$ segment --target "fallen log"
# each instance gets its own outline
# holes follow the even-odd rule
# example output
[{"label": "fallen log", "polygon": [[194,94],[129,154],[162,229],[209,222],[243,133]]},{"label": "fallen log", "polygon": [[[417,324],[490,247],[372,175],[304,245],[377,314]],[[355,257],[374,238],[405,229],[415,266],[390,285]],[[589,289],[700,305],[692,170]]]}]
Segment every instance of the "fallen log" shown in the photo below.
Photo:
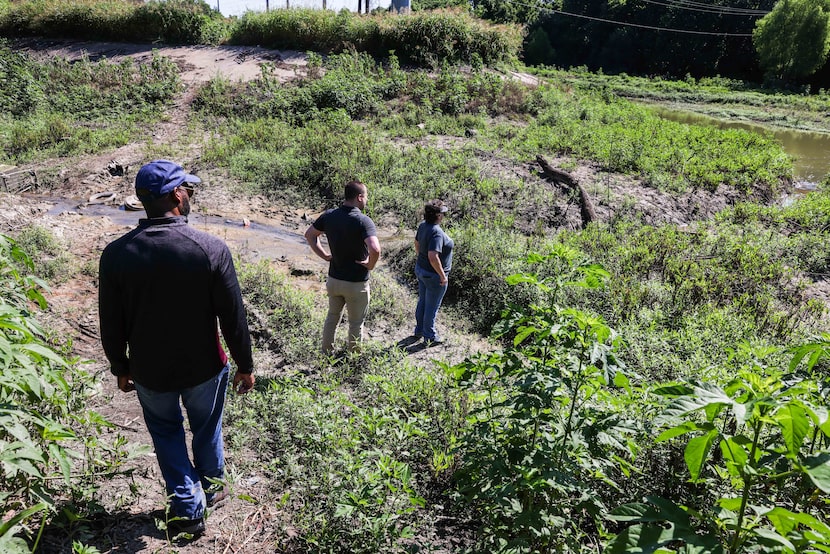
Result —
[{"label": "fallen log", "polygon": [[541,155],[537,155],[536,159],[542,170],[544,175],[549,179],[560,185],[564,185],[568,188],[578,192],[580,204],[580,213],[582,221],[582,228],[586,227],[589,223],[597,219],[593,205],[587,193],[582,185],[572,176],[568,172],[555,168],[546,160]]}]

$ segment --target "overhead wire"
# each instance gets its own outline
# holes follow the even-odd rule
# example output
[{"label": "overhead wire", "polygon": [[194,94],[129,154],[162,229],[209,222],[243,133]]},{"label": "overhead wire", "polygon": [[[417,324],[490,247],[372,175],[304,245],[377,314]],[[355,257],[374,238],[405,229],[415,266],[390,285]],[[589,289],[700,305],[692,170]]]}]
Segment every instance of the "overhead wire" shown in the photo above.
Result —
[{"label": "overhead wire", "polygon": [[663,2],[656,0],[640,0],[640,1],[652,4],[668,7],[672,9],[680,9],[708,13],[726,15],[730,15],[750,17],[760,17],[770,12],[756,10],[736,11],[729,9],[713,9],[716,7],[709,8],[687,5],[669,0],[668,2]]},{"label": "overhead wire", "polygon": [[709,8],[715,10],[721,10],[740,13],[751,13],[764,14],[769,13],[769,10],[742,8],[731,6],[718,6],[710,3],[698,2],[694,0],[666,0],[671,3],[681,5],[685,5],[702,8]]},{"label": "overhead wire", "polygon": [[749,38],[753,36],[751,33],[735,33],[689,30],[655,26],[625,22],[563,11],[541,4],[530,4],[516,0],[504,0],[505,3],[543,10],[562,15],[618,25],[657,31],[663,31],[698,35],[743,38]]},{"label": "overhead wire", "polygon": [[[596,21],[618,25],[658,31],[662,31],[701,35],[728,37],[740,37],[744,38],[754,36],[750,33],[734,33],[707,31],[700,31],[661,27],[625,22],[566,12],[546,7],[540,7],[543,9],[555,13],[567,16],[586,19]],[[509,2],[516,3],[515,0],[508,0]]]}]

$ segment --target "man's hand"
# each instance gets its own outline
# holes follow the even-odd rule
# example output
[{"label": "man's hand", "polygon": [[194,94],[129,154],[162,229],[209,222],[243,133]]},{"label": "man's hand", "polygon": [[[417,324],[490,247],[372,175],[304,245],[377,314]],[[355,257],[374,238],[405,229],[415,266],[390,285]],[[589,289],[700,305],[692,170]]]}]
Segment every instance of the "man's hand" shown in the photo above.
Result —
[{"label": "man's hand", "polygon": [[233,387],[237,394],[244,394],[253,389],[255,379],[253,375],[244,373],[236,372],[233,379]]},{"label": "man's hand", "polygon": [[122,375],[117,377],[118,383],[118,387],[121,391],[126,393],[131,392],[135,390],[135,385],[131,375]]}]

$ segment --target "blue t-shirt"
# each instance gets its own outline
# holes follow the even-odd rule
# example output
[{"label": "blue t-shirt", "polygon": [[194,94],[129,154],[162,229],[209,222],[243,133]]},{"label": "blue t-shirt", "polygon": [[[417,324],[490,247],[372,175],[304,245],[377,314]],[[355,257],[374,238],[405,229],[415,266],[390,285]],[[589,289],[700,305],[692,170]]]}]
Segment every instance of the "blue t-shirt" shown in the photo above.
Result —
[{"label": "blue t-shirt", "polygon": [[360,282],[369,280],[369,270],[356,262],[368,258],[368,249],[365,243],[366,238],[377,235],[376,228],[371,219],[365,215],[356,207],[342,206],[338,208],[329,210],[323,213],[313,224],[316,229],[326,234],[327,239],[332,256],[329,268],[329,276],[341,280],[352,282]]},{"label": "blue t-shirt", "polygon": [[450,271],[452,264],[452,255],[454,246],[454,242],[441,228],[438,224],[430,223],[424,221],[419,225],[415,239],[419,244],[419,251],[416,264],[423,269],[430,272],[437,273],[430,263],[428,256],[428,251],[434,251],[438,252],[440,261],[445,273]]}]

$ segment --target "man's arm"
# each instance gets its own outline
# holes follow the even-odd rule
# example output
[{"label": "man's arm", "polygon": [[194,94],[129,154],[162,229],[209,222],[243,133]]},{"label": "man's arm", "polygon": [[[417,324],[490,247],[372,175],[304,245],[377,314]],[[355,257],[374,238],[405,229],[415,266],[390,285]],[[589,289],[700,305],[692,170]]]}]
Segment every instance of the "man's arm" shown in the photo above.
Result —
[{"label": "man's arm", "polygon": [[305,238],[314,253],[319,257],[326,261],[331,261],[332,255],[324,251],[322,247],[319,238],[324,233],[311,224],[305,233]]},{"label": "man's arm", "polygon": [[110,372],[117,377],[119,389],[126,393],[134,389],[129,367],[129,362],[127,354],[127,341],[122,297],[109,271],[110,264],[107,256],[112,254],[104,253],[99,262],[99,283],[98,298],[100,335],[104,352],[110,364]]},{"label": "man's arm", "polygon": [[220,251],[217,266],[217,278],[215,278],[212,294],[221,330],[233,358],[237,366],[237,370],[233,378],[233,387],[239,395],[252,390],[254,384],[252,347],[245,309],[238,280],[230,253],[225,245]]},{"label": "man's arm", "polygon": [[372,235],[363,240],[368,250],[368,257],[364,260],[357,261],[358,264],[370,270],[373,270],[379,259],[381,251],[380,243],[377,236]]}]

